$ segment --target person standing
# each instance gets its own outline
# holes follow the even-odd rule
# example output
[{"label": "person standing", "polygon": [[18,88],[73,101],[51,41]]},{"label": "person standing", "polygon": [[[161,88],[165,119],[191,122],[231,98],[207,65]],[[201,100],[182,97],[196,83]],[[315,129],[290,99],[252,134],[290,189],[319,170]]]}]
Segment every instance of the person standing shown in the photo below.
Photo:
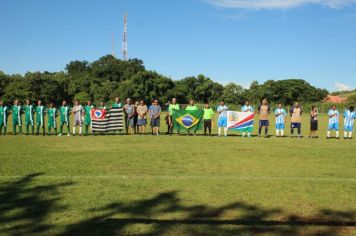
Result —
[{"label": "person standing", "polygon": [[73,134],[75,137],[76,133],[76,127],[80,126],[79,127],[79,133],[80,137],[82,135],[83,117],[84,110],[82,105],[81,105],[79,100],[76,100],[72,112],[74,113],[74,117]]},{"label": "person standing", "polygon": [[4,135],[6,135],[7,129],[7,125],[8,111],[8,107],[5,105],[4,104],[3,100],[0,100],[0,135],[2,135],[2,130],[4,130]]},{"label": "person standing", "polygon": [[317,138],[317,134],[316,133],[318,130],[318,108],[317,110],[316,106],[312,106],[312,109],[310,115],[310,133],[309,138]]},{"label": "person standing", "polygon": [[169,128],[168,132],[169,134],[173,134],[173,126],[174,128],[173,121],[173,115],[174,115],[176,110],[180,110],[180,106],[177,102],[176,98],[173,98],[171,104],[170,102],[168,110],[169,116]]},{"label": "person standing", "polygon": [[[352,139],[352,135],[354,126],[354,122],[356,118],[356,113],[353,106],[350,106],[344,113],[344,139],[348,139],[346,138]],[[349,133],[349,135],[346,134]]]},{"label": "person standing", "polygon": [[[250,105],[249,101],[245,101],[245,105],[243,106],[242,107],[241,111],[244,112],[254,112],[254,110],[252,106],[253,105]],[[251,137],[251,133],[249,131],[248,133],[248,137]],[[242,135],[242,137],[245,137],[245,132],[243,132]]]},{"label": "person standing", "polygon": [[330,137],[331,131],[335,130],[336,134],[336,139],[339,139],[339,111],[337,110],[335,105],[334,104],[328,112],[329,122],[327,134],[327,139],[331,138]]},{"label": "person standing", "polygon": [[278,107],[274,112],[276,119],[276,137],[284,137],[285,122],[286,116],[287,115],[286,110],[282,107],[282,103],[280,103],[279,102]]},{"label": "person standing", "polygon": [[[197,111],[198,109],[199,108],[195,105],[195,101],[192,99],[190,99],[189,104],[186,108],[185,110],[188,111]],[[190,129],[188,129],[188,135],[190,135]],[[194,132],[194,135],[196,135],[196,129]]]},{"label": "person standing", "polygon": [[94,109],[94,106],[93,106],[91,101],[89,100],[88,99],[87,104],[84,108],[84,124],[85,128],[84,135],[86,136],[88,135],[88,131],[91,124],[91,110]]},{"label": "person standing", "polygon": [[221,101],[219,106],[217,107],[217,111],[219,115],[218,120],[218,135],[220,138],[221,134],[221,130],[224,129],[224,136],[227,137],[227,114],[228,108],[225,104],[224,101]]},{"label": "person standing", "polygon": [[210,107],[209,103],[206,103],[204,109],[203,119],[204,121],[204,134],[206,137],[207,133],[207,129],[209,132],[209,136],[211,136],[212,122],[214,116],[214,112],[212,108]]},{"label": "person standing", "polygon": [[67,129],[67,136],[70,136],[70,123],[69,119],[71,111],[70,110],[69,106],[68,106],[66,101],[65,100],[62,102],[62,106],[59,108],[60,118],[60,126],[59,135],[57,136],[62,136],[63,128],[64,125],[66,125]]},{"label": "person standing", "polygon": [[32,136],[33,134],[34,136],[34,114],[35,110],[34,106],[31,103],[29,99],[27,99],[25,103],[27,104],[24,107],[25,119],[26,131],[26,135],[29,135],[29,129],[31,125]]},{"label": "person standing", "polygon": [[116,96],[115,101],[112,105],[112,108],[122,108],[122,102],[121,104],[120,99],[121,98],[117,97]]},{"label": "person standing", "polygon": [[12,119],[13,131],[13,135],[15,135],[17,134],[16,129],[18,125],[19,129],[19,133],[22,133],[22,106],[20,104],[18,99],[17,98],[14,102],[14,103],[11,110],[12,114]]},{"label": "person standing", "polygon": [[154,100],[153,104],[151,106],[149,111],[151,122],[151,126],[153,131],[153,135],[159,135],[160,119],[161,111],[162,111],[161,107],[158,102],[158,100]]},{"label": "person standing", "polygon": [[137,123],[138,119],[137,108],[139,105],[140,104],[139,101],[136,101],[134,105],[134,112],[135,110],[134,114],[134,118],[133,116],[134,122],[134,133],[137,134],[138,132],[138,127]]},{"label": "person standing", "polygon": [[259,126],[259,135],[260,137],[262,132],[263,126],[265,129],[265,137],[268,137],[269,119],[270,109],[270,105],[269,107],[267,99],[263,99],[262,102],[262,104],[258,107],[259,115],[260,113]]},{"label": "person standing", "polygon": [[39,131],[41,127],[42,129],[43,136],[45,136],[45,122],[44,118],[45,114],[45,110],[46,110],[44,106],[43,105],[41,100],[38,100],[36,110],[36,126],[37,132],[36,130],[36,135],[39,135]]},{"label": "person standing", "polygon": [[51,102],[49,107],[46,112],[48,117],[47,126],[48,135],[52,135],[51,134],[52,127],[54,130],[54,135],[57,135],[57,124],[56,119],[58,112],[56,108],[55,109],[54,104],[55,103]]},{"label": "person standing", "polygon": [[145,134],[146,130],[147,119],[147,115],[148,109],[146,105],[142,99],[137,107],[137,114],[138,118],[137,119],[138,133],[141,134]]},{"label": "person standing", "polygon": [[125,117],[126,123],[126,133],[129,134],[133,134],[134,130],[134,123],[135,107],[132,103],[132,101],[129,97],[126,101],[127,102],[124,106]]},{"label": "person standing", "polygon": [[100,101],[100,103],[98,107],[98,109],[102,109],[107,110],[107,107],[105,102],[104,101]]},{"label": "person standing", "polygon": [[299,103],[297,102],[295,102],[295,105],[290,109],[291,123],[291,135],[293,135],[294,131],[294,129],[297,129],[299,139],[300,137],[301,139],[301,130],[302,114],[303,112],[301,107]]}]

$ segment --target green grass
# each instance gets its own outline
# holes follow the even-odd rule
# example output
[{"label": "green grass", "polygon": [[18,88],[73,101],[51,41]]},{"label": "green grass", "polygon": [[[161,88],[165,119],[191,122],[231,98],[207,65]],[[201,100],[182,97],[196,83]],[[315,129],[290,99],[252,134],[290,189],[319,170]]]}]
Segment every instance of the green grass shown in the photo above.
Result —
[{"label": "green grass", "polygon": [[[356,146],[354,140],[325,140],[326,117],[320,117],[320,139],[264,138],[243,138],[236,136],[226,138],[195,136],[139,136],[53,137],[10,135],[0,137],[0,235],[7,235],[356,235]],[[308,116],[304,118],[303,134],[308,133]]]}]

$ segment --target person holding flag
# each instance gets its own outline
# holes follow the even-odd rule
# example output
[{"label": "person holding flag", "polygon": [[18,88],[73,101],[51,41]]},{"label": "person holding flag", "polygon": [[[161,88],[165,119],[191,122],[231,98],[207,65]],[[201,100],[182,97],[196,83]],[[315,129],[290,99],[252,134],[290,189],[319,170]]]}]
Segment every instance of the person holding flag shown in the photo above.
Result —
[{"label": "person holding flag", "polygon": [[175,110],[180,110],[180,106],[177,102],[176,98],[173,98],[171,103],[169,105],[168,111],[169,115],[168,120],[169,118],[169,125],[168,134],[173,134],[173,126],[174,128],[173,121],[173,116],[175,112]]},{"label": "person holding flag", "polygon": [[286,110],[282,107],[282,103],[279,103],[277,109],[275,109],[274,114],[276,118],[276,137],[284,137],[285,122],[286,114],[287,116]]},{"label": "person holding flag", "polygon": [[[350,106],[346,111],[345,109],[344,116],[344,139],[348,139],[346,138],[352,139],[352,134],[354,126],[354,122],[356,118],[356,113],[353,106]],[[348,137],[347,134],[347,133],[349,133]]]},{"label": "person holding flag", "polygon": [[262,102],[262,104],[258,107],[259,115],[260,113],[259,126],[259,137],[261,136],[262,128],[265,127],[265,137],[268,137],[269,119],[270,107],[268,104],[268,103],[267,99],[263,99]]},{"label": "person holding flag", "polygon": [[335,105],[334,104],[328,112],[329,122],[327,134],[327,139],[329,139],[332,130],[335,130],[336,134],[336,139],[339,139],[339,111],[337,110]]},{"label": "person holding flag", "polygon": [[0,100],[0,135],[2,135],[2,130],[4,130],[4,135],[6,135],[7,127],[8,110],[8,107],[5,105],[4,104],[3,100]]},{"label": "person holding flag", "polygon": [[76,133],[76,127],[80,126],[79,127],[79,133],[80,137],[82,135],[83,117],[83,106],[81,105],[79,100],[75,100],[75,104],[72,110],[73,114],[74,112],[74,117],[73,134],[75,137]]},{"label": "person holding flag", "polygon": [[[190,99],[189,104],[186,108],[185,110],[188,111],[197,111],[199,110],[197,106],[195,105],[195,101],[192,99]],[[188,131],[188,135],[190,135],[190,129],[186,130]],[[196,130],[194,130],[194,135],[196,135]]]},{"label": "person holding flag", "polygon": [[89,127],[91,124],[91,110],[95,108],[91,101],[89,100],[88,99],[87,104],[84,108],[84,129],[85,127],[84,135],[87,136],[88,134]]},{"label": "person holding flag", "polygon": [[43,136],[45,135],[45,119],[44,121],[45,111],[46,110],[45,108],[42,104],[42,101],[40,100],[38,100],[36,110],[36,126],[37,130],[36,135],[39,135],[40,126],[42,128]]},{"label": "person holding flag", "polygon": [[59,108],[60,120],[60,126],[59,135],[57,136],[62,136],[63,128],[64,125],[66,125],[67,129],[67,136],[70,136],[70,124],[69,119],[71,111],[65,100],[62,102],[62,106]]},{"label": "person holding flag", "polygon": [[302,115],[303,111],[299,103],[300,102],[295,102],[295,105],[290,109],[291,123],[291,135],[293,135],[294,131],[295,127],[296,128],[298,133],[298,137],[301,138],[301,129]]},{"label": "person holding flag", "polygon": [[122,108],[122,102],[121,104],[120,99],[121,98],[117,97],[116,96],[115,101],[112,105],[112,108]]},{"label": "person holding flag", "polygon": [[25,119],[26,131],[26,135],[29,135],[29,128],[31,125],[32,135],[34,135],[34,115],[35,109],[33,105],[31,103],[29,99],[27,99],[25,103],[27,104],[24,107]]},{"label": "person holding flag", "polygon": [[224,136],[227,137],[227,129],[228,131],[227,124],[227,114],[228,108],[225,104],[224,101],[221,101],[219,106],[217,107],[217,111],[219,115],[218,120],[218,135],[220,138],[221,134],[221,130],[224,129]]},{"label": "person holding flag", "polygon": [[54,130],[54,134],[57,135],[57,125],[56,118],[58,113],[56,108],[54,107],[54,103],[52,102],[51,101],[50,106],[47,110],[46,113],[48,117],[47,126],[48,131],[48,135],[52,135],[51,134],[52,127]]},{"label": "person holding flag", "polygon": [[16,135],[17,134],[16,129],[17,126],[19,126],[19,133],[22,133],[22,106],[20,104],[18,99],[17,98],[14,102],[14,104],[11,109],[12,115],[13,134],[14,135]]},{"label": "person holding flag", "polygon": [[[252,106],[253,105],[250,105],[249,101],[245,101],[244,107],[243,105],[241,111],[244,112],[254,112],[254,110]],[[248,131],[248,136],[246,137],[251,137],[251,133],[249,132]],[[242,132],[242,137],[245,137],[245,132]]]}]

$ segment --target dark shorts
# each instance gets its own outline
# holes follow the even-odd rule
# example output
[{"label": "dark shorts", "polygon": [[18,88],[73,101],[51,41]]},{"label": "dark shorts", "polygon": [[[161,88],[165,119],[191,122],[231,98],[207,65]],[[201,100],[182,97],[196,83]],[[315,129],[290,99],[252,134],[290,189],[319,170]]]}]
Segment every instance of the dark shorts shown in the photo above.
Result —
[{"label": "dark shorts", "polygon": [[264,126],[267,127],[269,126],[269,120],[260,120],[259,122],[259,126],[262,127]]},{"label": "dark shorts", "polygon": [[311,120],[310,125],[310,130],[313,131],[317,131],[318,129],[318,121],[316,120]]},{"label": "dark shorts", "polygon": [[151,127],[159,127],[160,125],[160,118],[156,118],[158,119],[152,119],[151,122]]},{"label": "dark shorts", "polygon": [[297,128],[301,128],[301,123],[291,123],[291,127],[292,129]]},{"label": "dark shorts", "polygon": [[138,119],[137,122],[137,126],[143,126],[147,124],[147,123],[146,119]]}]

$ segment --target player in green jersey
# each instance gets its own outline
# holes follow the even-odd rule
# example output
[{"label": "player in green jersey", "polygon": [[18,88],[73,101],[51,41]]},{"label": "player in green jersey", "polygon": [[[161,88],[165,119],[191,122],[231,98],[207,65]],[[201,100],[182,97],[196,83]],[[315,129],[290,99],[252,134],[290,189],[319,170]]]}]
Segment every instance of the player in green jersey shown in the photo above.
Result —
[{"label": "player in green jersey", "polygon": [[48,117],[47,127],[48,129],[48,135],[51,135],[51,131],[53,127],[55,133],[53,134],[57,135],[57,124],[56,119],[58,112],[56,108],[55,109],[54,104],[55,103],[51,102],[49,107],[46,112]]},{"label": "player in green jersey", "polygon": [[17,126],[19,126],[19,133],[22,133],[22,116],[21,118],[22,112],[22,108],[19,102],[20,101],[16,99],[14,102],[14,104],[11,109],[12,115],[13,131],[13,135],[15,135],[17,134],[16,129]]},{"label": "player in green jersey", "polygon": [[42,128],[42,133],[44,137],[45,135],[45,118],[44,120],[45,112],[45,105],[44,107],[41,100],[38,100],[36,110],[36,124],[37,130],[36,135],[39,135],[40,128]]},{"label": "player in green jersey", "polygon": [[29,130],[31,125],[32,136],[33,134],[34,136],[34,115],[35,109],[33,105],[31,103],[29,99],[26,100],[26,105],[24,107],[25,119],[26,131],[26,135],[29,135]]},{"label": "player in green jersey", "polygon": [[86,137],[88,134],[89,127],[91,124],[91,109],[94,109],[95,108],[91,101],[87,101],[87,105],[84,108],[84,124],[85,128],[84,133]]},{"label": "player in green jersey", "polygon": [[65,100],[62,102],[62,106],[59,108],[60,118],[60,126],[59,135],[57,136],[62,136],[63,127],[64,123],[67,127],[67,136],[70,136],[70,124],[69,120],[71,111],[70,110],[69,106],[68,106],[66,101]]},{"label": "player in green jersey", "polygon": [[0,136],[2,133],[3,128],[4,130],[4,135],[6,135],[7,123],[8,111],[8,107],[6,106],[2,100],[0,100]]},{"label": "player in green jersey", "polygon": [[115,101],[112,105],[112,108],[122,108],[123,107],[121,101],[120,103],[120,99],[121,98],[117,97],[116,96]]}]

